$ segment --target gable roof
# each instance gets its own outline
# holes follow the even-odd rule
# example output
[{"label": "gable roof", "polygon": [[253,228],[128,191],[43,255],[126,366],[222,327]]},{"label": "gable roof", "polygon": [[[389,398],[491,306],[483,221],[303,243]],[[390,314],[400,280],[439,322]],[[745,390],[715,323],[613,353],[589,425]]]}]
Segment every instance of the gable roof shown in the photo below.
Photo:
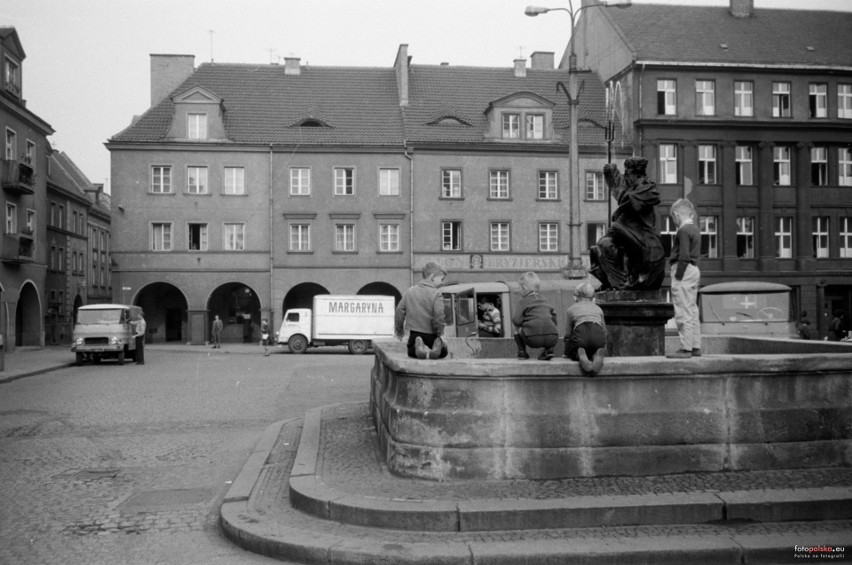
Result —
[{"label": "gable roof", "polygon": [[[207,63],[202,65],[174,92],[183,93],[197,86],[221,96],[225,107],[224,125],[229,140],[240,143],[292,143],[306,145],[340,144],[367,145],[401,144],[404,138],[396,90],[395,76],[392,68],[311,67],[302,66],[298,75],[285,74],[285,66]],[[172,99],[168,97],[145,113],[132,125],[114,136],[110,141],[132,141],[149,142],[163,140],[171,124],[174,107]],[[310,118],[317,119],[330,127],[303,127],[293,126]]]},{"label": "gable roof", "polygon": [[0,41],[8,50],[22,61],[26,58],[25,53],[17,33],[16,28],[7,26],[0,26]]},{"label": "gable roof", "polygon": [[852,26],[852,12],[843,12],[755,8],[749,17],[739,18],[731,15],[728,8],[686,5],[634,4],[628,10],[601,10],[619,29],[638,62],[708,63],[789,67],[804,66],[824,66],[852,68],[852,42],[849,37]]}]

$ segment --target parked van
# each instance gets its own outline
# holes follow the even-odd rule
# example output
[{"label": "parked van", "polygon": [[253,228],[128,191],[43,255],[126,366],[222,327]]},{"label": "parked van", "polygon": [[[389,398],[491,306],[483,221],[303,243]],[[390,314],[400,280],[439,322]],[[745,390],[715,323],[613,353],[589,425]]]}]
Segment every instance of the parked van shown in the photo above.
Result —
[{"label": "parked van", "polygon": [[121,366],[127,357],[135,360],[136,350],[134,335],[134,325],[141,317],[142,311],[141,307],[118,304],[97,304],[84,306],[77,310],[77,319],[73,331],[71,351],[75,352],[77,366],[87,360],[97,363],[106,358],[115,358]]},{"label": "parked van", "polygon": [[395,301],[393,296],[373,295],[318,295],[313,298],[313,309],[288,309],[285,314],[277,336],[278,344],[287,345],[291,353],[304,353],[308,347],[347,345],[351,354],[363,354],[371,345],[372,339],[383,338],[392,338],[394,334]]},{"label": "parked van", "polygon": [[[519,281],[510,282],[481,282],[448,284],[440,288],[444,301],[444,310],[446,325],[444,332],[445,337],[466,337],[478,335],[478,302],[486,296],[500,311],[502,320],[502,334],[494,337],[513,338],[512,315],[519,308],[522,295]],[[547,300],[557,313],[557,327],[561,335],[565,329],[567,308],[574,303],[573,291],[583,280],[542,280],[539,295]]]},{"label": "parked van", "polygon": [[794,314],[791,308],[791,287],[782,284],[756,281],[737,281],[709,285],[699,289],[699,304],[702,335],[720,335],[763,336],[789,338],[799,337],[796,330]]}]

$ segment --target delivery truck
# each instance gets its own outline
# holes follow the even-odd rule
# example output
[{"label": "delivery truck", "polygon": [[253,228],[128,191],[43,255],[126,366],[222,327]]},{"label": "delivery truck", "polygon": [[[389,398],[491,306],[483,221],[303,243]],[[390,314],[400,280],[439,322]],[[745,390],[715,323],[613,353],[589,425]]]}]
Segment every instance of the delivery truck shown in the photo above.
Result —
[{"label": "delivery truck", "polygon": [[277,334],[277,342],[282,345],[286,344],[292,353],[303,353],[310,347],[347,345],[351,354],[362,354],[366,352],[374,339],[394,337],[395,300],[393,296],[371,295],[318,295],[313,298],[313,307],[288,309]]}]

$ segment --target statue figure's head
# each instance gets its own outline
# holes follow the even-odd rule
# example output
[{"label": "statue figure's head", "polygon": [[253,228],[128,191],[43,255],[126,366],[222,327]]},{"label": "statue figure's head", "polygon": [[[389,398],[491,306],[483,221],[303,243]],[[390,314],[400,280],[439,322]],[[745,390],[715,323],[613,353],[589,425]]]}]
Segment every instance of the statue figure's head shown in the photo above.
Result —
[{"label": "statue figure's head", "polygon": [[648,160],[641,157],[632,157],[627,159],[626,158],[624,165],[626,174],[637,176],[645,176]]}]

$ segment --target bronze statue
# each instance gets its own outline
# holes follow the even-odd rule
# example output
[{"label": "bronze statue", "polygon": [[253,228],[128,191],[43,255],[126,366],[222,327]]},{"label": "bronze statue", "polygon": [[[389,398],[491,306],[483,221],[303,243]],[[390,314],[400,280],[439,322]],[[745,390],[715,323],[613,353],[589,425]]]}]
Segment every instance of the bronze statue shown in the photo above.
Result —
[{"label": "bronze statue", "polygon": [[625,172],[623,176],[614,163],[603,166],[604,177],[612,197],[617,201],[617,207],[612,215],[610,227],[605,235],[590,249],[591,273],[602,282],[601,290],[657,290],[661,288],[665,273],[665,253],[656,225],[655,206],[661,202],[655,183],[646,177],[647,159],[633,157],[624,161]]}]

